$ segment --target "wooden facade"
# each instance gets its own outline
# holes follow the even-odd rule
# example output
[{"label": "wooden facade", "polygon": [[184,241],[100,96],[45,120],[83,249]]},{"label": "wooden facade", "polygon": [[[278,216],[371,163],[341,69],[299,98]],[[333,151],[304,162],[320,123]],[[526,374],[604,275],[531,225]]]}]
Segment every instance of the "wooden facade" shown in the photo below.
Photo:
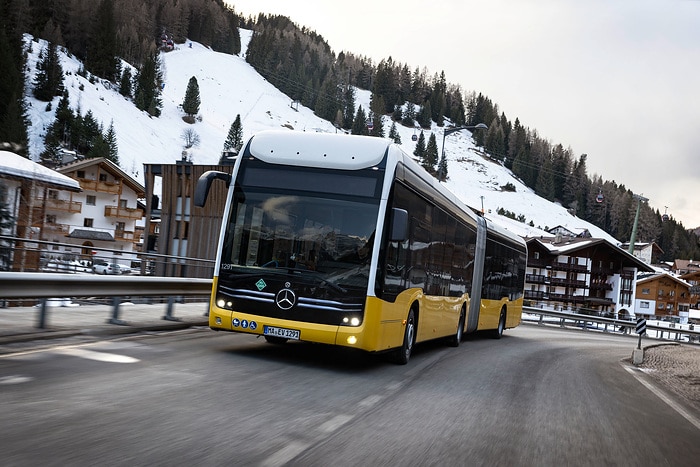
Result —
[{"label": "wooden facade", "polygon": [[658,319],[681,318],[687,318],[691,302],[690,283],[666,273],[653,275],[639,280],[636,286],[636,313],[639,315],[646,315]]},{"label": "wooden facade", "polygon": [[[214,170],[232,173],[233,165],[195,165],[185,160],[172,164],[144,164],[145,174],[146,202],[145,251],[157,255],[167,255],[171,257],[154,256],[155,275],[171,277],[186,277],[211,278],[213,273],[213,261],[216,256],[222,219],[228,188],[224,182],[213,183],[205,207],[199,208],[194,205],[194,191],[199,178],[205,171]],[[156,178],[160,178],[161,196],[155,194]]]}]

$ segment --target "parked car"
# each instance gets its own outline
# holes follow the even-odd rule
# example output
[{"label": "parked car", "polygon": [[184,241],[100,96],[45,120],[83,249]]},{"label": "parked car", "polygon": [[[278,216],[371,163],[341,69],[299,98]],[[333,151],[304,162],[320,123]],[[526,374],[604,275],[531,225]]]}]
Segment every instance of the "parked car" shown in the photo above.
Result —
[{"label": "parked car", "polygon": [[96,274],[101,274],[105,275],[109,274],[114,275],[127,274],[131,273],[131,269],[127,266],[115,263],[99,262],[94,264],[93,265],[93,272]]},{"label": "parked car", "polygon": [[133,270],[128,266],[120,264],[113,264],[112,267],[116,270],[115,274],[130,274]]}]

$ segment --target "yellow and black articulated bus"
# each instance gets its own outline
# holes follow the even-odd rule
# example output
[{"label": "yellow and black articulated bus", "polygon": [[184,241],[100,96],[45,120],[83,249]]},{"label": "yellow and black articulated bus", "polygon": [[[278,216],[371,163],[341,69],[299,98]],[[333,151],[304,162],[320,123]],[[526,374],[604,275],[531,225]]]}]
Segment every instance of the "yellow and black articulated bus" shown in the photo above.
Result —
[{"label": "yellow and black articulated bus", "polygon": [[229,186],[214,273],[209,320],[211,329],[260,335],[273,344],[296,340],[349,347],[371,352],[390,352],[397,363],[406,364],[416,343],[441,338],[457,347],[465,333],[487,330],[496,338],[521,322],[527,250],[522,238],[491,224],[467,207],[390,140],[372,137],[267,130],[252,137],[241,150],[231,175],[213,170],[202,175],[196,187],[195,206],[204,206],[212,181],[222,178]]}]

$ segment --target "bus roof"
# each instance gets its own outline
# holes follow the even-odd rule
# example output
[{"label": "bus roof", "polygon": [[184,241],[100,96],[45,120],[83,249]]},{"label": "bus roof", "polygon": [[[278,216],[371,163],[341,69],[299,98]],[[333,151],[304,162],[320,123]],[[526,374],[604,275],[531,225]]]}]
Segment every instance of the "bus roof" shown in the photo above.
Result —
[{"label": "bus roof", "polygon": [[343,134],[321,133],[309,133],[296,131],[269,130],[258,133],[252,137],[249,143],[249,150],[252,155],[268,163],[281,164],[303,165],[336,169],[357,169],[366,168],[378,165],[384,158],[391,141],[387,139],[367,136],[350,136]]}]

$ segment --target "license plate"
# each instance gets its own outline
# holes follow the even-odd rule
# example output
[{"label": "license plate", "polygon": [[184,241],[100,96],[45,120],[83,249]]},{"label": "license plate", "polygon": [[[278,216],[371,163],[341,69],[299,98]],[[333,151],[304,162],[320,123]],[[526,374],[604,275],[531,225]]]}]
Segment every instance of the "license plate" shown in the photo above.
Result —
[{"label": "license plate", "polygon": [[263,334],[269,336],[273,336],[278,337],[295,340],[300,340],[300,330],[295,330],[289,329],[270,326],[263,326]]}]

